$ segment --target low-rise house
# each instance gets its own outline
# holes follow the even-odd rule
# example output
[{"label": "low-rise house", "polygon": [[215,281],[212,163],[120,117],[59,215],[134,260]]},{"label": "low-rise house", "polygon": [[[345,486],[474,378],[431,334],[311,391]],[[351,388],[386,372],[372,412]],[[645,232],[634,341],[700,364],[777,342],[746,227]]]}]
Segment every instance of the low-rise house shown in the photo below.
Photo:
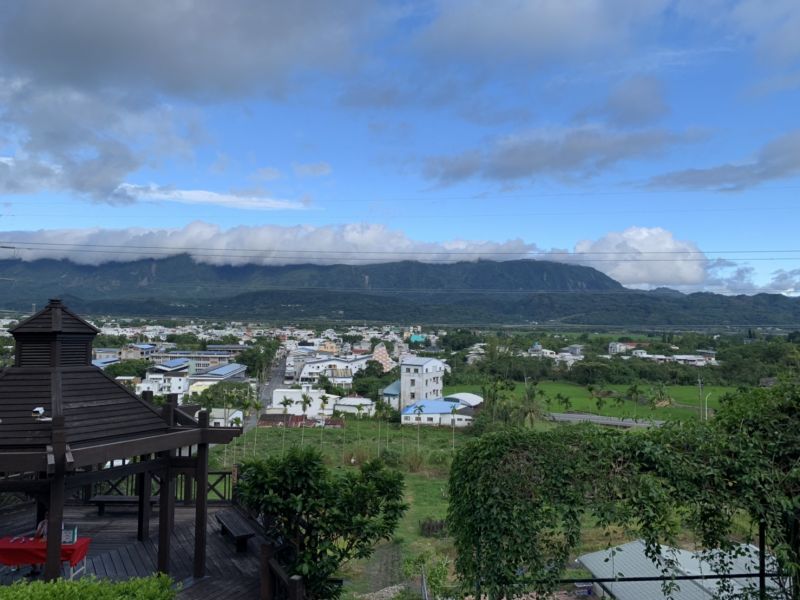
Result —
[{"label": "low-rise house", "polygon": [[174,359],[162,364],[156,365],[148,370],[144,379],[136,385],[135,391],[138,396],[145,391],[149,391],[156,395],[176,394],[178,402],[182,403],[186,394],[189,390],[189,372],[190,364],[187,359]]},{"label": "low-rise house", "polygon": [[375,411],[375,404],[371,399],[358,396],[347,396],[335,401],[334,406],[334,411],[339,413],[350,414],[365,416],[372,416]]},{"label": "low-rise house", "polygon": [[118,348],[92,348],[92,356],[93,360],[104,361],[112,359],[116,359],[118,361],[121,355],[121,350]]},{"label": "low-rise house", "polygon": [[133,344],[129,344],[122,348],[120,354],[120,358],[123,360],[154,360],[153,356],[157,349],[156,345],[150,344],[142,344],[137,343]]},{"label": "low-rise house", "polygon": [[396,410],[400,411],[400,402],[401,380],[398,379],[380,391],[381,400],[387,405]]},{"label": "low-rise house", "polygon": [[[729,579],[727,584],[732,587],[730,597],[752,597],[747,590],[758,590],[758,577],[759,553],[757,548],[751,545],[744,545],[729,553],[714,549],[713,554],[724,556],[725,569],[695,552],[662,546],[662,556],[670,561],[671,565],[664,574],[663,568],[647,557],[643,540],[637,540],[613,548],[585,554],[578,557],[577,561],[597,579],[612,579],[682,576],[706,576],[695,580],[680,581],[679,587],[671,591],[670,597],[676,600],[709,600],[720,597],[720,579],[713,579],[715,575],[730,567],[730,573],[743,574],[752,574],[752,577]],[[594,584],[594,595],[600,598],[609,597],[618,600],[639,600],[664,597],[662,581],[611,581]],[[780,582],[773,578],[767,577],[768,598],[781,588]],[[767,572],[776,572],[776,563],[773,557],[766,556]]]},{"label": "low-rise house", "polygon": [[[308,396],[311,401],[304,413],[309,417],[313,418],[321,414],[332,415],[334,406],[340,397],[336,395],[328,394],[323,390],[313,388],[309,385],[303,385],[301,389],[289,388],[273,389],[272,399],[267,412],[274,414],[283,414],[284,410],[288,414],[303,415],[303,395]],[[285,407],[281,403],[285,400],[292,402]],[[323,409],[323,400],[326,404]]]},{"label": "low-rise house", "polygon": [[432,400],[422,400],[404,408],[401,413],[401,425],[414,425],[458,427],[466,427],[472,424],[474,413],[474,409],[459,402],[451,402],[440,398]]},{"label": "low-rise house", "polygon": [[[243,411],[236,409],[212,408],[209,413],[209,424],[213,427],[235,427],[242,426],[244,418]],[[200,411],[198,410],[194,418],[197,419]]]},{"label": "low-rise house", "polygon": [[[314,384],[319,380],[319,376],[329,369],[348,369],[354,375],[358,372],[366,367],[368,362],[372,359],[372,355],[366,355],[364,356],[343,358],[337,357],[328,357],[305,361],[299,373],[298,381],[302,384]],[[295,373],[297,373],[297,362],[295,359]]]}]

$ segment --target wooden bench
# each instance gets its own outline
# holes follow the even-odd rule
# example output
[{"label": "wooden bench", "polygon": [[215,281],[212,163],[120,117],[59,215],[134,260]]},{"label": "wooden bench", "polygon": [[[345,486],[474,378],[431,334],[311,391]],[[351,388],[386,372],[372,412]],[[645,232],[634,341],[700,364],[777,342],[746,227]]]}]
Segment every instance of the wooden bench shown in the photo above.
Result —
[{"label": "wooden bench", "polygon": [[[100,516],[104,515],[106,505],[119,506],[138,506],[138,496],[108,495],[98,495],[90,498],[89,502],[98,505],[98,515]],[[151,507],[157,502],[157,498],[151,497],[149,500]]]},{"label": "wooden bench", "polygon": [[233,509],[225,509],[216,513],[215,516],[221,528],[221,533],[230,535],[233,539],[236,545],[237,553],[246,552],[248,540],[255,535],[255,530],[237,510]]}]

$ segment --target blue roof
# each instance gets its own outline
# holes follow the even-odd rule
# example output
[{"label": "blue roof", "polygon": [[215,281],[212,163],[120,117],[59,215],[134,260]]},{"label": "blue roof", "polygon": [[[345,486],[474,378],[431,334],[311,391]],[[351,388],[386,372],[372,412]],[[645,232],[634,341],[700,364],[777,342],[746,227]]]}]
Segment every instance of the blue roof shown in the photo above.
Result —
[{"label": "blue roof", "polygon": [[396,380],[382,390],[382,395],[390,395],[399,396],[400,394],[401,384],[400,380]]},{"label": "blue roof", "polygon": [[165,362],[160,365],[168,368],[172,368],[181,366],[189,364],[189,360],[185,358],[175,358],[177,359],[172,359]]},{"label": "blue roof", "polygon": [[132,344],[133,347],[140,349],[148,349],[155,348],[155,345],[151,344]]},{"label": "blue roof", "polygon": [[411,415],[415,414],[415,407],[422,407],[422,414],[447,414],[451,413],[453,406],[461,408],[460,403],[446,401],[442,399],[435,399],[431,400],[422,400],[405,408],[401,413],[405,415]]},{"label": "blue roof", "polygon": [[413,342],[424,342],[427,338],[427,336],[423,334],[414,334],[410,336],[410,341]]},{"label": "blue roof", "polygon": [[105,367],[119,362],[118,358],[111,358],[109,359],[100,359],[92,360],[92,365],[99,368],[104,369]]},{"label": "blue roof", "polygon": [[231,363],[210,370],[205,373],[205,375],[208,375],[224,377],[232,374],[246,367],[245,366],[237,363]]}]

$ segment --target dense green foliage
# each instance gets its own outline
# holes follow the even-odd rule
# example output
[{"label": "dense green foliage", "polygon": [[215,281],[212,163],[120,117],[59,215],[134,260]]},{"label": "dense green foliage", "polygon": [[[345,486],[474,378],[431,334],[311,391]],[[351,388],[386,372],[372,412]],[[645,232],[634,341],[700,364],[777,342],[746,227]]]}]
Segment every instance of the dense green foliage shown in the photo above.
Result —
[{"label": "dense green foliage", "polygon": [[59,580],[48,583],[41,581],[20,581],[9,586],[0,586],[0,600],[173,600],[176,596],[176,592],[169,577],[161,575],[144,578],[135,578],[118,582],[107,580],[99,580],[92,577],[85,577],[75,580]]},{"label": "dense green foliage", "polygon": [[266,378],[280,344],[279,340],[272,338],[258,338],[254,344],[248,346],[240,353],[236,359],[237,362],[246,366],[249,375],[258,378],[262,383]]},{"label": "dense green foliage", "polygon": [[93,340],[93,348],[120,348],[134,341],[123,335],[119,335],[97,334]]},{"label": "dense green foliage", "polygon": [[[583,425],[536,433],[515,429],[486,434],[464,446],[453,462],[450,481],[449,525],[458,553],[456,567],[462,583],[470,590],[480,591],[493,599],[531,589],[545,593],[553,589],[569,555],[578,544],[583,520],[588,517],[604,527],[620,526],[645,540],[647,554],[668,574],[671,560],[661,554],[661,544],[677,545],[678,534],[689,528],[703,547],[732,550],[731,535],[737,515],[744,513],[754,522],[766,521],[769,544],[784,573],[794,579],[794,599],[800,595],[800,440],[800,387],[784,386],[771,389],[737,393],[726,398],[716,418],[708,422],[676,423],[643,433],[629,434],[605,431]],[[727,568],[721,556],[709,553],[707,557],[721,572]],[[675,584],[665,583],[666,592]]]},{"label": "dense green foliage", "polygon": [[403,501],[403,477],[399,472],[387,469],[380,460],[366,461],[359,470],[331,471],[325,465],[321,453],[315,448],[291,448],[284,456],[246,463],[242,467],[236,489],[236,496],[242,504],[260,516],[279,537],[292,543],[297,550],[296,560],[288,567],[291,573],[303,576],[308,598],[333,598],[341,591],[327,581],[347,560],[370,557],[375,543],[381,540],[390,539],[407,507]]},{"label": "dense green foliage", "polygon": [[148,369],[153,364],[144,359],[135,359],[133,360],[125,360],[108,366],[103,370],[107,375],[113,378],[123,376],[130,376],[144,378]]},{"label": "dense green foliage", "polygon": [[[59,295],[72,309],[85,314],[123,314],[147,316],[198,316],[276,320],[367,320],[387,322],[407,321],[457,324],[516,323],[574,324],[676,328],[713,325],[782,325],[796,327],[800,320],[800,300],[776,294],[732,297],[706,293],[689,294],[630,291],[593,268],[542,261],[468,262],[443,265],[408,262],[362,265],[217,266],[193,262],[187,255],[156,260],[150,259],[125,263],[107,263],[92,268],[63,261],[0,261],[0,276],[18,281],[3,307],[22,310],[53,295]],[[137,286],[127,285],[132,280],[139,282]]]},{"label": "dense green foliage", "polygon": [[250,406],[255,400],[253,389],[250,384],[244,382],[226,381],[221,381],[204,389],[198,396],[192,398],[192,402],[198,402],[202,407],[207,409],[216,408],[242,408],[249,410]]}]

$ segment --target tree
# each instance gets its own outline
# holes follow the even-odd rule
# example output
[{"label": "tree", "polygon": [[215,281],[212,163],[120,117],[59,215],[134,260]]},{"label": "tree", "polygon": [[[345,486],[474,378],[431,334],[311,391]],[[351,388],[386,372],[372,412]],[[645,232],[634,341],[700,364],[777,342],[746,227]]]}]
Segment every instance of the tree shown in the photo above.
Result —
[{"label": "tree", "polygon": [[424,410],[420,404],[414,405],[413,413],[417,422],[417,452],[419,455],[420,449],[420,436],[421,420],[421,416]]},{"label": "tree", "polygon": [[288,427],[288,421],[287,417],[288,413],[288,408],[294,404],[292,400],[285,395],[279,404],[283,407],[284,421],[284,425],[282,437],[282,454],[285,453],[285,448],[286,430]]},{"label": "tree", "polygon": [[247,508],[258,513],[279,538],[289,540],[297,549],[296,559],[288,567],[289,573],[303,576],[308,599],[337,598],[342,590],[328,582],[329,578],[349,560],[368,558],[372,553],[375,542],[390,539],[407,507],[403,501],[404,489],[403,477],[399,472],[389,469],[379,460],[366,461],[358,470],[331,471],[325,467],[322,454],[317,448],[291,448],[285,457],[249,462],[242,467],[236,490],[236,497]]},{"label": "tree", "polygon": [[301,425],[301,447],[304,443],[304,431],[305,427],[306,413],[309,407],[313,402],[311,396],[303,392],[301,395],[301,400],[298,402],[301,406],[303,421]]},{"label": "tree", "polygon": [[126,360],[107,366],[103,371],[110,377],[114,378],[122,376],[135,377],[142,379],[146,376],[147,369],[151,367],[152,363],[143,359],[136,359],[132,360]]},{"label": "tree", "polygon": [[324,432],[326,421],[326,417],[325,412],[327,408],[329,397],[325,394],[320,395],[320,405],[321,409],[320,413],[322,420],[322,427],[320,427],[320,448],[322,449],[324,442]]},{"label": "tree", "polygon": [[450,412],[451,416],[452,438],[452,451],[455,452],[455,430],[456,416],[459,406],[457,403],[453,403]]}]

